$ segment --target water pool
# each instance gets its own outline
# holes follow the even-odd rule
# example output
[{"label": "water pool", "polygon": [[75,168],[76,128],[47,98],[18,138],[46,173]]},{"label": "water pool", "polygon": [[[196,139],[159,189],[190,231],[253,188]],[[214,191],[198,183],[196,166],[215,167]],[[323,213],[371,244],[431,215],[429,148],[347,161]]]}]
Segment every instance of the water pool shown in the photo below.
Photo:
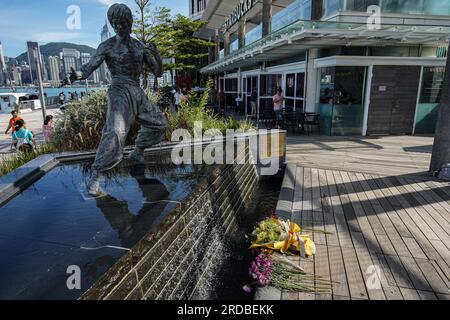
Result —
[{"label": "water pool", "polygon": [[[158,226],[159,222],[192,192],[206,172],[200,168],[189,166],[174,167],[170,165],[149,164],[142,166],[123,165],[108,177],[103,178],[102,184],[108,196],[96,199],[86,196],[85,182],[89,174],[89,164],[66,164],[58,166],[13,199],[0,207],[0,299],[77,299],[104,273],[121,257],[126,253],[125,249],[133,247],[141,238]],[[69,276],[66,272],[69,266],[78,266],[81,270],[81,290],[68,290],[66,283]],[[111,246],[120,248],[101,248],[105,246]]]}]

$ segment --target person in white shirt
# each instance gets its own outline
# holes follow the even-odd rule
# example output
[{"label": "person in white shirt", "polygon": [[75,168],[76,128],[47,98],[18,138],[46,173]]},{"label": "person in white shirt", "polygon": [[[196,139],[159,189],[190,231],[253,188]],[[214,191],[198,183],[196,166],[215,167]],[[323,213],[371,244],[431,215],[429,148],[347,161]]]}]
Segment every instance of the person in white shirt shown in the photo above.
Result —
[{"label": "person in white shirt", "polygon": [[181,88],[178,88],[178,90],[175,94],[174,96],[175,100],[175,107],[177,113],[178,111],[178,109],[184,96],[183,92]]}]

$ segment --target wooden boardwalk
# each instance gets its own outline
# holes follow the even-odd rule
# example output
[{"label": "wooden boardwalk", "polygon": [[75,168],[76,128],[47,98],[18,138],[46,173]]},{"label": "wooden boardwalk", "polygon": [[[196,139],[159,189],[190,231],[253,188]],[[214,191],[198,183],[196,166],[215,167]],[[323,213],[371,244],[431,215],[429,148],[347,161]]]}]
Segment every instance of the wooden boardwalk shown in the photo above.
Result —
[{"label": "wooden boardwalk", "polygon": [[288,164],[277,209],[278,215],[282,218],[290,219],[305,228],[313,228],[315,232],[309,232],[317,246],[317,256],[307,259],[294,258],[307,272],[315,274],[334,282],[330,294],[311,294],[276,290],[271,287],[261,298],[292,300],[363,299],[386,300],[431,300],[435,299],[450,300],[450,184],[424,178],[416,177],[407,170],[403,174],[389,175],[374,175],[371,170],[347,171],[305,167],[300,164]]}]

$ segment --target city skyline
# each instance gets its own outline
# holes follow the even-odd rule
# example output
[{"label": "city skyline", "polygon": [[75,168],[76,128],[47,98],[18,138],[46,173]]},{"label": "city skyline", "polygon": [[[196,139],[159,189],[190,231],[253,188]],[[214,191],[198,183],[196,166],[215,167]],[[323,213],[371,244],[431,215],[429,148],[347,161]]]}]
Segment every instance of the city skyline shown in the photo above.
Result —
[{"label": "city skyline", "polygon": [[[38,42],[40,46],[53,42],[66,42],[83,45],[87,45],[95,48],[101,43],[99,35],[105,23],[107,10],[111,4],[120,2],[129,5],[135,14],[137,7],[133,0],[63,0],[59,1],[49,0],[37,1],[25,0],[19,0],[2,4],[2,9],[0,13],[0,40],[3,44],[3,50],[6,57],[14,58],[27,51],[27,41]],[[168,0],[152,0],[152,6],[167,7],[171,9],[173,14],[183,14],[188,15],[188,5],[185,1],[179,0],[172,1]],[[71,6],[76,6],[80,9],[79,21],[71,19],[75,11]],[[78,23],[71,31],[67,25],[68,21]],[[38,23],[39,20],[46,23]]]}]

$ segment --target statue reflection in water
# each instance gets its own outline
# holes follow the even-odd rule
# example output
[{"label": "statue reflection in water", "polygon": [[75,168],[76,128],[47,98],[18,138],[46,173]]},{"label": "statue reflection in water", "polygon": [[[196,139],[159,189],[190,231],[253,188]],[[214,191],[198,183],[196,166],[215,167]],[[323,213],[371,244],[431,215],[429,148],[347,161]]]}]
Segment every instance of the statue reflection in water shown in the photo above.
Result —
[{"label": "statue reflection in water", "polygon": [[149,179],[145,176],[146,167],[143,165],[133,165],[130,171],[131,176],[137,181],[139,189],[135,190],[142,193],[143,204],[137,215],[132,214],[129,209],[127,201],[118,200],[110,195],[106,195],[101,197],[96,198],[96,206],[100,209],[111,226],[117,233],[123,247],[131,248],[148,233],[153,225],[158,221],[162,213],[168,205],[169,193],[165,185],[155,178]]}]

